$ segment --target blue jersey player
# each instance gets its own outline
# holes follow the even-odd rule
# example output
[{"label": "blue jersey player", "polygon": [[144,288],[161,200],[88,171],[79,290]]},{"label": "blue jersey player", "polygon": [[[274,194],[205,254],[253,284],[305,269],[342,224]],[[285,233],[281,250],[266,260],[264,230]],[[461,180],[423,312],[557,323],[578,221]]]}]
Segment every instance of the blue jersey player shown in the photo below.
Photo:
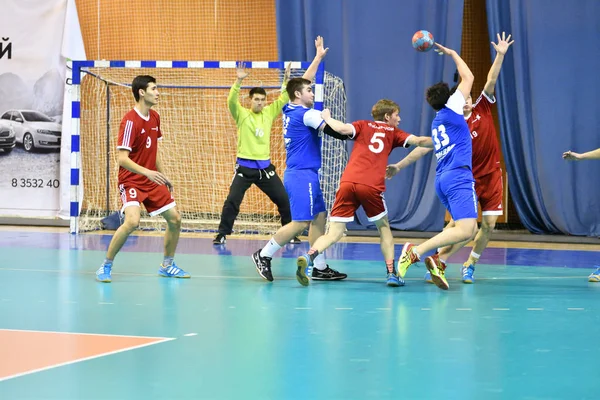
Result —
[{"label": "blue jersey player", "polygon": [[[444,230],[436,236],[417,246],[407,242],[403,247],[399,262],[399,275],[403,278],[409,266],[420,260],[420,255],[435,249],[450,245],[463,246],[472,239],[477,231],[477,199],[472,171],[472,153],[470,132],[463,115],[463,108],[470,94],[474,78],[472,73],[466,64],[455,51],[447,48],[436,43],[438,53],[451,56],[457,67],[461,80],[453,94],[447,83],[441,82],[429,87],[426,92],[427,101],[437,113],[432,123],[432,138],[437,161],[435,187],[438,196],[455,221],[455,225]],[[433,282],[442,289],[448,290],[449,286],[445,276],[445,261],[439,259],[439,254],[425,258],[425,264],[431,275]]]},{"label": "blue jersey player", "polygon": [[[303,78],[292,78],[285,87],[291,101],[283,107],[283,118],[284,139],[286,150],[286,169],[284,175],[284,185],[289,197],[292,221],[279,229],[266,245],[251,256],[260,276],[269,281],[273,281],[271,269],[271,259],[280,248],[309,227],[309,244],[325,233],[326,219],[326,208],[319,180],[319,173],[321,166],[321,139],[323,131],[328,128],[323,120],[319,111],[313,109],[314,95],[310,80],[305,78],[309,76],[313,78],[320,61],[324,58],[328,50],[324,48],[322,38],[318,36],[315,42],[316,56]],[[302,268],[298,268],[296,275],[299,282],[305,286],[309,284],[309,275],[315,280],[341,280],[348,276],[328,267],[322,254],[314,260],[314,268],[308,273]]]}]

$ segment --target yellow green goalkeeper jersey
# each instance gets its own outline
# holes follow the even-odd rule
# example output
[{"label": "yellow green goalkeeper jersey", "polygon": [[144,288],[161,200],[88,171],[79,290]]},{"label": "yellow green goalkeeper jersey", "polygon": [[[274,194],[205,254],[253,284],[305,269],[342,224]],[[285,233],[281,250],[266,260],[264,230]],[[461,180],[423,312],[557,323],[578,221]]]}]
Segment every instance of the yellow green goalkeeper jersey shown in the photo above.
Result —
[{"label": "yellow green goalkeeper jersey", "polygon": [[240,84],[236,83],[231,87],[227,102],[230,111],[236,123],[238,130],[237,157],[250,160],[270,160],[270,135],[273,121],[281,112],[283,105],[288,102],[289,97],[283,84],[281,94],[274,102],[267,106],[259,113],[254,113],[249,109],[242,106],[239,101]]}]

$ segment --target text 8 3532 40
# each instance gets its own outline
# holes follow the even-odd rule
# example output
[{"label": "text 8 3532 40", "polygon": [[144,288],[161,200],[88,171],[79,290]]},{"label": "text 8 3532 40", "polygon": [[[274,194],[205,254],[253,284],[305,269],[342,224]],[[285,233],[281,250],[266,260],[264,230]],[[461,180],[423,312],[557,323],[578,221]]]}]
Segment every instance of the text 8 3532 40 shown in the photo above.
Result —
[{"label": "text 8 3532 40", "polygon": [[58,179],[52,179],[30,178],[11,178],[11,187],[16,188],[16,187],[23,188],[55,188],[55,189],[59,188],[60,182]]}]

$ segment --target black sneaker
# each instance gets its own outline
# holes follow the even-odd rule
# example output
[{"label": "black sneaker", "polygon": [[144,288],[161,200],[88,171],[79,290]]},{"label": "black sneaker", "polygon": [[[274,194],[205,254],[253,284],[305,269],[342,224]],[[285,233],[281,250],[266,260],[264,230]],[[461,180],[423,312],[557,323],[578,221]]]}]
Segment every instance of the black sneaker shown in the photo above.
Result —
[{"label": "black sneaker", "polygon": [[291,239],[289,243],[292,244],[300,244],[301,242],[301,241],[297,236],[292,239]]},{"label": "black sneaker", "polygon": [[218,233],[213,241],[214,246],[215,245],[222,245],[226,243],[226,235],[219,233],[219,235]]},{"label": "black sneaker", "polygon": [[273,278],[271,270],[271,263],[272,257],[261,257],[260,254],[261,250],[258,250],[252,255],[252,259],[256,267],[257,271],[262,278],[271,282],[273,281]]},{"label": "black sneaker", "polygon": [[341,280],[347,278],[347,274],[342,273],[330,268],[327,264],[327,267],[323,270],[319,270],[315,267],[313,268],[312,273],[312,280]]}]

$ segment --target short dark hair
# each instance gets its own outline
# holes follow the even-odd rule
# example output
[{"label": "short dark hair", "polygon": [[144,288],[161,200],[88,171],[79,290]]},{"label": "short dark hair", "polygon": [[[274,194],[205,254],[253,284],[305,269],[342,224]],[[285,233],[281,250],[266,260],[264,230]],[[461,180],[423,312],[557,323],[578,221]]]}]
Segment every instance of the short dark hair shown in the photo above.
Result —
[{"label": "short dark hair", "polygon": [[139,75],[134,78],[132,84],[132,91],[136,102],[138,102],[140,97],[139,90],[146,90],[150,83],[156,83],[156,79],[149,75]]},{"label": "short dark hair", "polygon": [[251,99],[255,93],[256,94],[257,94],[266,96],[267,94],[264,88],[260,87],[255,87],[251,89],[250,88],[249,95]]},{"label": "short dark hair", "polygon": [[426,99],[433,109],[437,111],[441,110],[447,102],[450,96],[450,92],[449,85],[444,82],[439,82],[429,87],[426,91]]},{"label": "short dark hair", "polygon": [[293,78],[288,81],[286,88],[290,101],[292,101],[296,99],[295,91],[302,91],[303,87],[307,85],[311,85],[311,81],[307,79],[303,78]]}]

